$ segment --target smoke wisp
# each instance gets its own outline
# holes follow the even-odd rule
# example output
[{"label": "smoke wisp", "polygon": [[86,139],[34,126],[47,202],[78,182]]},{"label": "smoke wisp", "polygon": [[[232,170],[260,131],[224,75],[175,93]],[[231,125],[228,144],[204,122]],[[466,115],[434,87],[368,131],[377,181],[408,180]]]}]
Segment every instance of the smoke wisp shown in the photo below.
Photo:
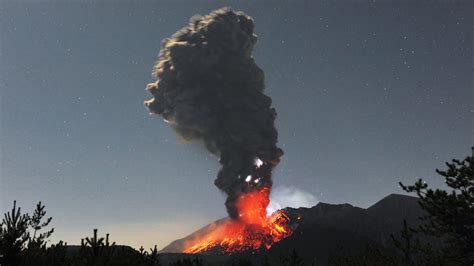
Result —
[{"label": "smoke wisp", "polygon": [[267,213],[270,214],[276,211],[286,207],[298,208],[301,207],[312,207],[316,205],[319,201],[317,197],[310,193],[304,190],[294,187],[290,187],[276,186],[272,191],[270,197],[270,203],[267,209]]}]

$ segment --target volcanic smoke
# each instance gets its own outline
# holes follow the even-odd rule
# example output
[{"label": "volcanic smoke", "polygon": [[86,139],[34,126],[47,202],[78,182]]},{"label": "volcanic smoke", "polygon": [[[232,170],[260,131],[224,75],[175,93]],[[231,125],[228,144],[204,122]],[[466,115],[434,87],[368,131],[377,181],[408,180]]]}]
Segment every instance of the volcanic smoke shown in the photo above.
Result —
[{"label": "volcanic smoke", "polygon": [[144,103],[150,112],[161,115],[175,130],[179,137],[187,141],[202,140],[209,151],[219,156],[222,167],[218,174],[214,184],[227,195],[225,205],[230,218],[224,224],[186,244],[182,252],[189,253],[200,253],[218,248],[225,253],[241,252],[263,248],[269,249],[272,244],[290,235],[292,231],[288,225],[289,219],[282,210],[267,217],[266,209],[269,204],[269,196],[272,185],[271,174],[273,168],[278,164],[283,152],[277,145],[277,132],[274,125],[276,114],[275,109],[271,107],[271,99],[264,94],[264,73],[256,64],[252,56],[252,51],[257,39],[252,18],[241,12],[235,12],[229,8],[222,8],[204,16],[193,16],[189,25],[163,41],[158,60],[153,71],[157,81],[146,86],[154,97]]},{"label": "volcanic smoke", "polygon": [[[273,168],[278,164],[283,152],[277,145],[277,132],[274,125],[276,110],[271,107],[272,99],[264,94],[264,72],[257,66],[251,53],[257,40],[254,30],[254,20],[242,12],[235,12],[229,8],[222,8],[204,16],[195,16],[191,18],[189,25],[178,31],[170,38],[164,40],[153,73],[157,81],[146,86],[154,97],[144,103],[151,113],[159,114],[173,127],[179,136],[185,140],[202,140],[209,151],[219,156],[222,167],[218,174],[214,184],[227,194],[226,206],[229,216],[233,219],[238,219],[242,215],[237,207],[238,200],[242,195],[256,191],[270,191],[272,185],[271,174]],[[268,197],[263,203],[264,211],[269,202]]]}]

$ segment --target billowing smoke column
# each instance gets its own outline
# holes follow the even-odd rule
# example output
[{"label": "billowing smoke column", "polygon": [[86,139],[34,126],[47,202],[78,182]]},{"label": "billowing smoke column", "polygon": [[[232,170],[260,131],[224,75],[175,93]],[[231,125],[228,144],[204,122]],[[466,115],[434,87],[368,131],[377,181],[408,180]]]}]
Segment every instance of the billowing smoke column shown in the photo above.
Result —
[{"label": "billowing smoke column", "polygon": [[214,184],[227,194],[226,206],[230,218],[238,219],[239,215],[236,205],[237,200],[242,194],[262,189],[268,193],[272,185],[271,174],[272,168],[277,165],[284,151],[277,147],[277,132],[274,125],[276,113],[271,106],[271,98],[264,94],[264,73],[256,64],[252,56],[252,51],[257,39],[252,18],[241,12],[235,12],[228,8],[222,8],[204,16],[196,16],[191,18],[189,26],[185,27],[163,42],[158,61],[154,68],[154,74],[158,80],[154,83],[148,84],[147,88],[154,97],[144,103],[152,113],[159,114],[174,128],[181,138],[188,140],[202,140],[210,151],[220,156],[221,169]]}]

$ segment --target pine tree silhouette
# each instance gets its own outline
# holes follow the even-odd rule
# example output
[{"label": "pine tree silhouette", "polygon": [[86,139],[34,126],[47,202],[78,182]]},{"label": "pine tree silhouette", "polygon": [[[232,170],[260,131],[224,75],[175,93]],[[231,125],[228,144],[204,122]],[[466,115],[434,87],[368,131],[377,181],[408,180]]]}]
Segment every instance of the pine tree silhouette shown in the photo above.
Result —
[{"label": "pine tree silhouette", "polygon": [[474,163],[474,147],[472,148],[472,156],[468,156],[462,161],[454,159],[450,162],[446,162],[447,170],[441,170],[435,169],[437,173],[442,176],[447,186],[453,190],[449,192],[439,189],[434,190],[428,187],[427,183],[420,179],[413,185],[409,186],[400,183],[400,185],[406,192],[415,192],[419,198],[419,204],[428,214],[421,219],[425,222],[418,229],[429,236],[442,237],[448,245],[443,251],[444,257],[452,263],[458,263],[462,265],[466,265],[474,263]]},{"label": "pine tree silhouette", "polygon": [[414,255],[421,249],[419,240],[414,238],[416,233],[417,233],[415,229],[409,227],[406,220],[404,218],[403,223],[403,227],[400,233],[400,239],[396,238],[392,233],[390,236],[392,239],[394,245],[398,250],[402,252],[403,256],[403,263],[406,265],[414,265]]},{"label": "pine tree silhouette", "polygon": [[50,229],[50,230],[43,233],[40,233],[37,235],[38,232],[49,225],[52,220],[52,217],[47,218],[44,222],[42,221],[46,214],[45,207],[40,201],[36,206],[36,208],[33,214],[30,219],[29,224],[29,225],[33,230],[33,235],[30,240],[30,244],[34,245],[39,247],[44,245],[47,238],[49,238],[54,231],[54,228]]},{"label": "pine tree silhouette", "polygon": [[150,252],[148,256],[148,260],[150,261],[151,265],[155,266],[159,266],[161,265],[159,259],[159,255],[157,247],[157,245],[154,245],[154,249],[151,249],[150,247]]},{"label": "pine tree silhouette", "polygon": [[3,260],[5,265],[18,265],[20,262],[20,254],[24,249],[27,242],[29,238],[28,227],[30,220],[28,214],[21,214],[21,207],[16,208],[16,201],[14,201],[12,210],[4,214],[4,218],[0,224],[0,252],[3,256]]},{"label": "pine tree silhouette", "polygon": [[85,264],[92,265],[107,265],[112,259],[114,254],[115,246],[115,242],[111,243],[109,241],[109,234],[106,234],[106,237],[98,237],[98,229],[93,229],[93,236],[89,238],[81,239],[81,249],[79,253],[79,257],[83,259],[88,263]]},{"label": "pine tree silhouette", "polygon": [[92,257],[96,258],[99,257],[100,252],[101,248],[104,244],[104,238],[99,238],[97,237],[98,229],[93,229],[93,237],[90,238],[88,237],[85,238],[85,244],[86,248],[88,245],[91,249],[92,253]]}]

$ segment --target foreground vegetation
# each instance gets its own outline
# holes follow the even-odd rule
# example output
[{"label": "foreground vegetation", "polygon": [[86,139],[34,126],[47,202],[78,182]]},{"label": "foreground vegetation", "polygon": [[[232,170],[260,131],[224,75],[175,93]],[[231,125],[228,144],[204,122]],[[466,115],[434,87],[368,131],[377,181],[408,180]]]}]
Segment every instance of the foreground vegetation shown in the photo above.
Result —
[{"label": "foreground vegetation", "polygon": [[[462,160],[453,160],[447,164],[447,170],[435,170],[444,180],[450,191],[429,188],[427,183],[420,179],[413,185],[400,184],[405,191],[416,193],[421,207],[427,214],[421,218],[422,222],[419,227],[411,228],[405,221],[399,237],[391,235],[393,246],[392,250],[375,245],[368,245],[355,254],[341,254],[333,256],[328,263],[333,265],[474,265],[474,156],[469,156]],[[136,250],[126,246],[119,246],[109,240],[109,234],[99,238],[97,229],[93,229],[93,236],[82,238],[80,246],[69,246],[63,242],[47,246],[47,240],[55,230],[48,228],[52,218],[47,218],[45,207],[40,201],[32,214],[23,214],[14,200],[12,209],[5,214],[0,226],[0,265],[11,266],[27,265],[42,266],[68,265],[75,266],[90,265],[94,266],[111,265],[163,265],[162,258],[156,247],[147,251],[142,248]],[[247,258],[237,258],[228,263],[235,265],[277,265],[300,266],[306,264],[298,255],[298,251],[294,250],[287,255],[277,258],[270,258],[263,256],[256,262]],[[178,259],[166,265],[193,266],[205,265],[197,256]],[[432,239],[441,245],[431,245]],[[319,265],[316,260],[311,265]]]}]

